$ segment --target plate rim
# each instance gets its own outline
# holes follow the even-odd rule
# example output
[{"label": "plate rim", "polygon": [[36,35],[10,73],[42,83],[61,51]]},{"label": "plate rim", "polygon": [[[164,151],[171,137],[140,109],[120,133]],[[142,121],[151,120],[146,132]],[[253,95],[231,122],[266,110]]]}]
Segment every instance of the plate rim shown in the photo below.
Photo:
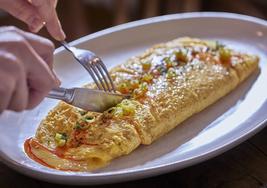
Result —
[{"label": "plate rim", "polygon": [[[53,172],[44,171],[21,164],[14,160],[10,158],[1,150],[0,153],[0,161],[13,169],[29,176],[34,177],[38,179],[56,183],[77,185],[102,184],[107,182],[111,183],[127,181],[140,178],[140,174],[138,173],[143,172],[142,177],[148,177],[166,173],[171,171],[183,169],[184,168],[209,159],[218,155],[234,147],[257,133],[264,128],[267,124],[267,118],[262,121],[258,123],[252,128],[235,138],[222,145],[220,145],[210,150],[199,155],[196,155],[192,157],[177,161],[140,169],[135,169],[123,170],[115,172],[102,172],[93,174],[80,174],[73,176],[73,174],[59,174],[56,170]],[[115,32],[140,26],[173,20],[185,19],[194,18],[210,18],[214,17],[219,18],[224,18],[240,20],[259,24],[267,28],[267,21],[262,19],[246,15],[224,12],[193,12],[189,13],[182,13],[159,16],[135,21],[116,26],[99,31],[95,33],[84,36],[69,43],[72,45],[77,45],[101,36]],[[76,178],[92,178],[105,176],[106,177],[112,177],[116,180],[106,180],[102,182],[92,181],[90,182],[91,179],[82,179],[81,182],[74,182],[68,180],[64,182],[60,182],[62,177],[69,177]],[[65,49],[62,47],[60,47],[55,50],[54,54],[58,54]],[[176,168],[180,163],[184,163],[180,168]],[[118,176],[128,177],[127,179],[123,179]],[[38,176],[40,175],[45,175],[48,177]]]},{"label": "plate rim", "polygon": [[[240,20],[259,24],[264,26],[267,27],[267,21],[263,19],[247,15],[235,13],[225,12],[215,12],[211,11],[209,12],[188,12],[184,13],[170,14],[159,16],[148,18],[138,20],[122,24],[108,28],[99,31],[83,36],[68,43],[73,46],[78,45],[86,41],[115,32],[140,26],[151,24],[154,24],[160,22],[174,20],[180,19],[197,18],[201,17],[202,18],[210,18],[214,17],[219,18],[224,18]],[[61,46],[54,51],[54,55],[66,49],[62,46]]]}]

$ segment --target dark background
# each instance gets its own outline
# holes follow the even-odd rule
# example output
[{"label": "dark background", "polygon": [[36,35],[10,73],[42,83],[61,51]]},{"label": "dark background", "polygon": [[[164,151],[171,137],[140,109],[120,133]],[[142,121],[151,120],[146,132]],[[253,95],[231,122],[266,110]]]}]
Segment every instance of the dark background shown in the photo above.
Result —
[{"label": "dark background", "polygon": [[[249,15],[265,19],[267,18],[267,0],[59,0],[57,8],[59,16],[66,34],[67,36],[67,41],[71,41],[80,37],[106,28],[123,23],[150,17],[161,15],[185,12],[206,11],[218,11],[231,12]],[[27,31],[27,26],[4,12],[0,12],[0,25],[15,25]],[[41,29],[40,35],[50,38],[45,29]]]}]

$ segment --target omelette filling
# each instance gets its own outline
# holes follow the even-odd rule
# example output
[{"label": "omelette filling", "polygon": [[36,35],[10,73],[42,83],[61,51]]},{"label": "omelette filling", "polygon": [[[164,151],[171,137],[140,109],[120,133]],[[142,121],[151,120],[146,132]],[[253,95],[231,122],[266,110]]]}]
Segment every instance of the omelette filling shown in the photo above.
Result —
[{"label": "omelette filling", "polygon": [[[110,73],[118,92],[131,95],[131,99],[126,99],[103,113],[88,112],[62,102],[49,112],[38,128],[34,137],[26,140],[24,145],[25,151],[30,158],[47,167],[68,171],[92,171],[105,166],[117,157],[129,154],[141,144],[148,145],[177,126],[181,122],[210,105],[231,91],[257,68],[259,59],[257,56],[236,52],[215,41],[210,41],[188,38],[180,38],[166,43],[157,45],[149,49],[139,56],[131,58],[127,62],[112,69]],[[93,83],[85,87],[94,88]]]}]

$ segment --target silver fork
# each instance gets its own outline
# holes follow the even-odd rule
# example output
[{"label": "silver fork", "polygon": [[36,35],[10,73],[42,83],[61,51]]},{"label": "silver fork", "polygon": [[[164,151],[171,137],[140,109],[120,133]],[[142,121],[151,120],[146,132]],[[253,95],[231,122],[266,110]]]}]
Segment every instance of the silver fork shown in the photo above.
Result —
[{"label": "silver fork", "polygon": [[92,52],[88,50],[79,49],[71,46],[66,42],[62,40],[62,45],[69,51],[73,54],[74,58],[86,69],[93,79],[99,90],[95,90],[84,88],[55,88],[51,90],[47,96],[49,98],[62,100],[72,105],[83,109],[89,111],[103,112],[112,106],[114,106],[125,98],[130,98],[126,95],[117,94],[112,80],[108,72],[106,67],[100,58]]},{"label": "silver fork", "polygon": [[66,41],[62,41],[61,43],[65,48],[67,50],[72,53],[74,57],[87,71],[90,74],[94,81],[98,89],[111,92],[115,92],[116,91],[112,80],[105,65],[101,59],[95,54],[92,52],[88,50],[80,49],[69,45]]}]

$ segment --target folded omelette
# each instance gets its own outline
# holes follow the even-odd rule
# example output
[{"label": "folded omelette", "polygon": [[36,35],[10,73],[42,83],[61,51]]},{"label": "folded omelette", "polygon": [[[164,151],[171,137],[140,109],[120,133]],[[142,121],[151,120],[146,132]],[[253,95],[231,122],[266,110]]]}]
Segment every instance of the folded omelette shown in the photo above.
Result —
[{"label": "folded omelette", "polygon": [[[34,137],[25,141],[24,150],[30,158],[45,166],[66,171],[91,171],[106,166],[112,160],[120,156],[127,155],[140,145],[148,145],[177,126],[192,115],[202,110],[228,93],[253,72],[258,68],[259,57],[253,55],[237,52],[215,41],[202,40],[191,38],[179,38],[172,41],[154,46],[143,53],[112,69],[110,73],[118,92],[131,95],[130,99],[123,100],[120,104],[102,113],[87,112],[62,102],[49,112],[38,128]],[[91,84],[85,87],[93,87]]]}]

